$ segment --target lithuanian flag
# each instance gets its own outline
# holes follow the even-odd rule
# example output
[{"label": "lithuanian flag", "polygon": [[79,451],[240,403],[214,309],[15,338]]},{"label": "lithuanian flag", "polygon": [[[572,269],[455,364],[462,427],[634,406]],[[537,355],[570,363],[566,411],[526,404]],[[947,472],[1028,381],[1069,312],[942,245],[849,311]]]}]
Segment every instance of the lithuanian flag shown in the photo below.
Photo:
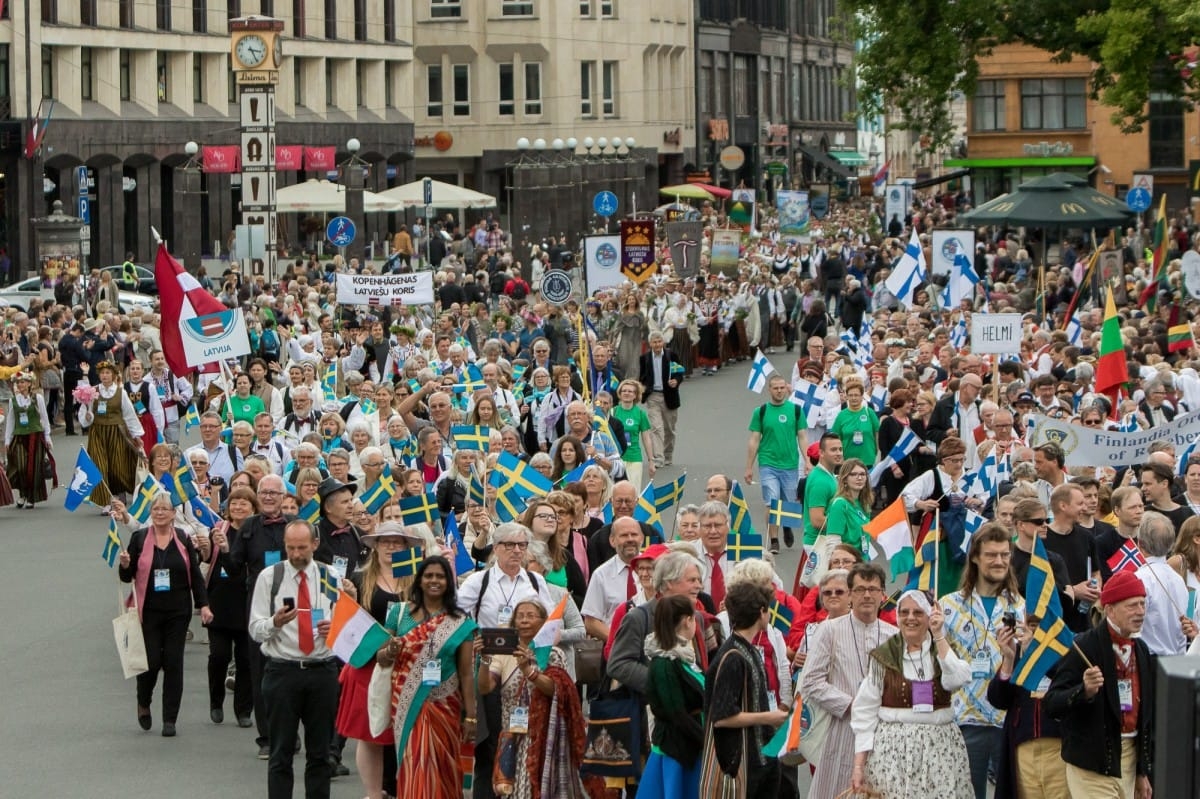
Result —
[{"label": "lithuanian flag", "polygon": [[1167,275],[1167,255],[1169,247],[1168,230],[1166,212],[1166,195],[1162,194],[1154,228],[1152,241],[1153,245],[1153,279],[1143,291],[1139,299],[1139,304],[1145,307],[1148,312],[1153,313],[1156,309],[1158,291],[1168,286]]},{"label": "lithuanian flag", "polygon": [[1113,401],[1114,414],[1117,408],[1116,397],[1117,390],[1128,381],[1128,370],[1120,326],[1111,289],[1107,294],[1105,316],[1102,327],[1099,359],[1096,364],[1094,385],[1096,391],[1110,396]]},{"label": "lithuanian flag", "polygon": [[1189,324],[1185,323],[1170,327],[1168,330],[1168,352],[1185,351],[1193,345],[1194,340],[1191,328]]}]

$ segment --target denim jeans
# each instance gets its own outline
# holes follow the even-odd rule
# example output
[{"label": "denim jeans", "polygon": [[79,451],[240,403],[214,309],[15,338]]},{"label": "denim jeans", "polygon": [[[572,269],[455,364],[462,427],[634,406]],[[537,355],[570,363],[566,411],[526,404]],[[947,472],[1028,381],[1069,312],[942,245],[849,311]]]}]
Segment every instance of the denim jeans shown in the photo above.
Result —
[{"label": "denim jeans", "polygon": [[959,726],[966,746],[972,784],[976,799],[986,799],[988,782],[989,762],[995,757],[1002,740],[1002,727],[967,724]]}]

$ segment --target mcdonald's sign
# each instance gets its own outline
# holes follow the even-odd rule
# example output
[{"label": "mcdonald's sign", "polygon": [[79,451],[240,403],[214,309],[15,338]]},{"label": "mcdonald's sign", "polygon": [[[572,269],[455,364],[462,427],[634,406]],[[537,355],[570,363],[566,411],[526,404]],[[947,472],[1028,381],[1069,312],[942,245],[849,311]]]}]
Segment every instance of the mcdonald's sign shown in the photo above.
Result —
[{"label": "mcdonald's sign", "polygon": [[1087,209],[1083,206],[1077,203],[1071,202],[1060,204],[1060,212],[1066,215],[1087,214]]},{"label": "mcdonald's sign", "polygon": [[1189,198],[1200,198],[1200,160],[1191,160],[1189,163],[1189,177],[1188,181],[1189,193]]}]

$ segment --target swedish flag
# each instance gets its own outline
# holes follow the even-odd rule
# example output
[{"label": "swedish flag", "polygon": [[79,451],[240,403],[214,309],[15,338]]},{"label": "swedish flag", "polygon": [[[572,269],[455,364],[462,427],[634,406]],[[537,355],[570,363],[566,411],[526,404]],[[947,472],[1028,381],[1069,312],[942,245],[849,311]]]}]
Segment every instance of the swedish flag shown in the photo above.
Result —
[{"label": "swedish flag", "polygon": [[753,558],[762,558],[764,550],[762,536],[757,534],[739,535],[731,532],[727,540],[727,553],[731,561],[740,561]]},{"label": "swedish flag", "polygon": [[482,377],[481,370],[474,364],[468,364],[463,373],[462,383],[466,391],[471,394],[481,390],[485,390],[487,386]]},{"label": "swedish flag", "polygon": [[604,433],[611,439],[613,438],[611,427],[607,418],[601,411],[594,412],[592,425],[594,430]]},{"label": "swedish flag", "polygon": [[340,592],[337,579],[328,566],[318,562],[319,588],[332,604],[337,602]]},{"label": "swedish flag", "polygon": [[392,575],[395,580],[415,575],[418,567],[424,559],[423,549],[419,547],[414,547],[409,549],[392,553]]},{"label": "swedish flag", "polygon": [[686,374],[686,368],[677,362],[671,361],[669,368],[669,375],[672,377],[678,377]]},{"label": "swedish flag", "polygon": [[501,453],[492,472],[489,476],[489,483],[501,492],[514,488],[525,498],[544,495],[552,490],[552,484],[547,478],[510,453],[506,451]]},{"label": "swedish flag", "polygon": [[462,450],[480,451],[487,452],[490,441],[490,428],[485,426],[453,425],[450,431],[452,440],[456,448]]},{"label": "swedish flag", "polygon": [[137,489],[133,500],[128,508],[128,513],[142,525],[147,524],[150,518],[150,508],[155,497],[160,493],[164,493],[160,483],[152,476],[148,475],[142,484]]},{"label": "swedish flag", "polygon": [[320,519],[320,504],[318,499],[315,497],[306,503],[303,507],[299,508],[298,514],[298,518],[305,520],[311,524],[315,524]]},{"label": "swedish flag", "polygon": [[188,502],[197,495],[192,473],[188,466],[184,466],[173,473],[164,474],[160,479],[166,492],[170,495],[173,505],[177,507]]},{"label": "swedish flag", "polygon": [[1025,588],[1027,617],[1035,616],[1040,620],[1033,632],[1032,640],[1014,667],[1014,682],[1031,691],[1036,690],[1038,684],[1047,673],[1070,649],[1074,640],[1074,634],[1063,621],[1061,602],[1043,541],[1038,537],[1030,559]]},{"label": "swedish flag", "polygon": [[186,434],[193,428],[199,426],[200,422],[200,416],[195,405],[189,405],[184,420],[184,430]]},{"label": "swedish flag", "polygon": [[512,380],[515,382],[520,382],[527,369],[527,364],[514,364],[512,367]]},{"label": "swedish flag", "polygon": [[110,568],[116,565],[122,545],[119,533],[119,529],[115,520],[110,517],[107,536],[102,553],[102,558],[106,561]]},{"label": "swedish flag", "polygon": [[731,532],[742,536],[754,534],[750,510],[739,483],[734,480],[730,496],[729,505],[731,517]]},{"label": "swedish flag", "polygon": [[482,480],[474,464],[471,468],[471,475],[468,487],[468,502],[479,505],[484,505],[486,502],[486,495]]},{"label": "swedish flag", "polygon": [[427,493],[418,496],[401,498],[399,502],[403,524],[408,525],[423,523],[432,525],[439,516],[436,500],[433,494]]},{"label": "swedish flag", "polygon": [[375,413],[378,409],[377,403],[372,399],[368,398],[360,399],[359,406],[363,414],[368,415]]},{"label": "swedish flag", "polygon": [[633,513],[633,518],[637,521],[648,524],[658,532],[661,537],[663,533],[662,520],[656,505],[654,487],[652,483],[648,483],[639,497]]},{"label": "swedish flag", "polygon": [[385,463],[382,474],[378,480],[370,486],[366,488],[360,498],[366,511],[373,514],[377,513],[395,494],[397,489],[389,465]]},{"label": "swedish flag", "polygon": [[769,524],[777,526],[783,526],[802,527],[804,522],[803,511],[803,505],[798,502],[791,502],[783,500],[773,500],[769,508],[768,519]]},{"label": "swedish flag", "polygon": [[785,635],[789,632],[793,623],[793,615],[789,608],[776,597],[768,612],[770,624]]},{"label": "swedish flag", "polygon": [[682,500],[687,476],[686,472],[678,478],[664,485],[655,487],[654,492],[654,499],[657,512],[662,513],[678,503]]},{"label": "swedish flag", "polygon": [[933,591],[935,586],[935,574],[937,569],[938,547],[940,540],[940,529],[934,525],[927,533],[919,549],[915,551],[914,567],[909,573],[908,581],[904,590],[912,590]]},{"label": "swedish flag", "polygon": [[326,369],[322,378],[322,387],[326,402],[337,401],[336,387],[337,381],[337,361],[335,360],[328,364]]},{"label": "swedish flag", "polygon": [[507,484],[505,488],[498,489],[494,509],[496,516],[501,523],[511,522],[518,519],[525,509],[528,497],[516,491],[507,491]]}]

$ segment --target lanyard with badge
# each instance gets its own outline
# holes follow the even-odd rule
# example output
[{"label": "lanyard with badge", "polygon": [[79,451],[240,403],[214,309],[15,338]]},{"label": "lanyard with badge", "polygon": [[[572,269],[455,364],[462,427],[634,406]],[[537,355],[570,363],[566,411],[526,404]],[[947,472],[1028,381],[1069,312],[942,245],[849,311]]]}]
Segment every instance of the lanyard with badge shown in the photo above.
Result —
[{"label": "lanyard with badge", "polygon": [[[167,554],[166,550],[159,550],[151,540],[150,545],[155,547],[152,560],[153,570],[153,590],[156,592],[165,592],[171,589],[170,569],[166,567]],[[160,567],[160,554],[162,555]]]},{"label": "lanyard with badge", "polygon": [[501,627],[506,627],[510,625],[513,615],[514,609],[512,605],[512,599],[518,589],[517,578],[513,578],[513,588],[506,596],[497,581],[497,588],[503,597],[503,603],[497,613],[497,624]]},{"label": "lanyard with badge", "polygon": [[969,632],[972,636],[971,663],[971,675],[973,680],[980,679],[989,679],[993,673],[992,652],[988,638],[991,633],[992,625],[996,612],[1001,606],[999,596],[989,618],[986,614],[986,607],[984,612],[983,639],[980,643],[979,631],[973,623],[976,617],[975,608],[976,600],[982,605],[982,599],[973,595],[971,603],[967,610],[968,618],[963,627],[964,634]]},{"label": "lanyard with badge", "polygon": [[437,659],[436,654],[433,650],[433,643],[432,636],[427,640],[424,655],[424,663],[422,667],[422,685],[428,687],[432,688],[441,684],[442,680],[442,663]]},{"label": "lanyard with badge", "polygon": [[19,426],[24,427],[29,424],[29,413],[30,405],[20,406],[20,397],[16,399],[18,411],[17,417]]}]

